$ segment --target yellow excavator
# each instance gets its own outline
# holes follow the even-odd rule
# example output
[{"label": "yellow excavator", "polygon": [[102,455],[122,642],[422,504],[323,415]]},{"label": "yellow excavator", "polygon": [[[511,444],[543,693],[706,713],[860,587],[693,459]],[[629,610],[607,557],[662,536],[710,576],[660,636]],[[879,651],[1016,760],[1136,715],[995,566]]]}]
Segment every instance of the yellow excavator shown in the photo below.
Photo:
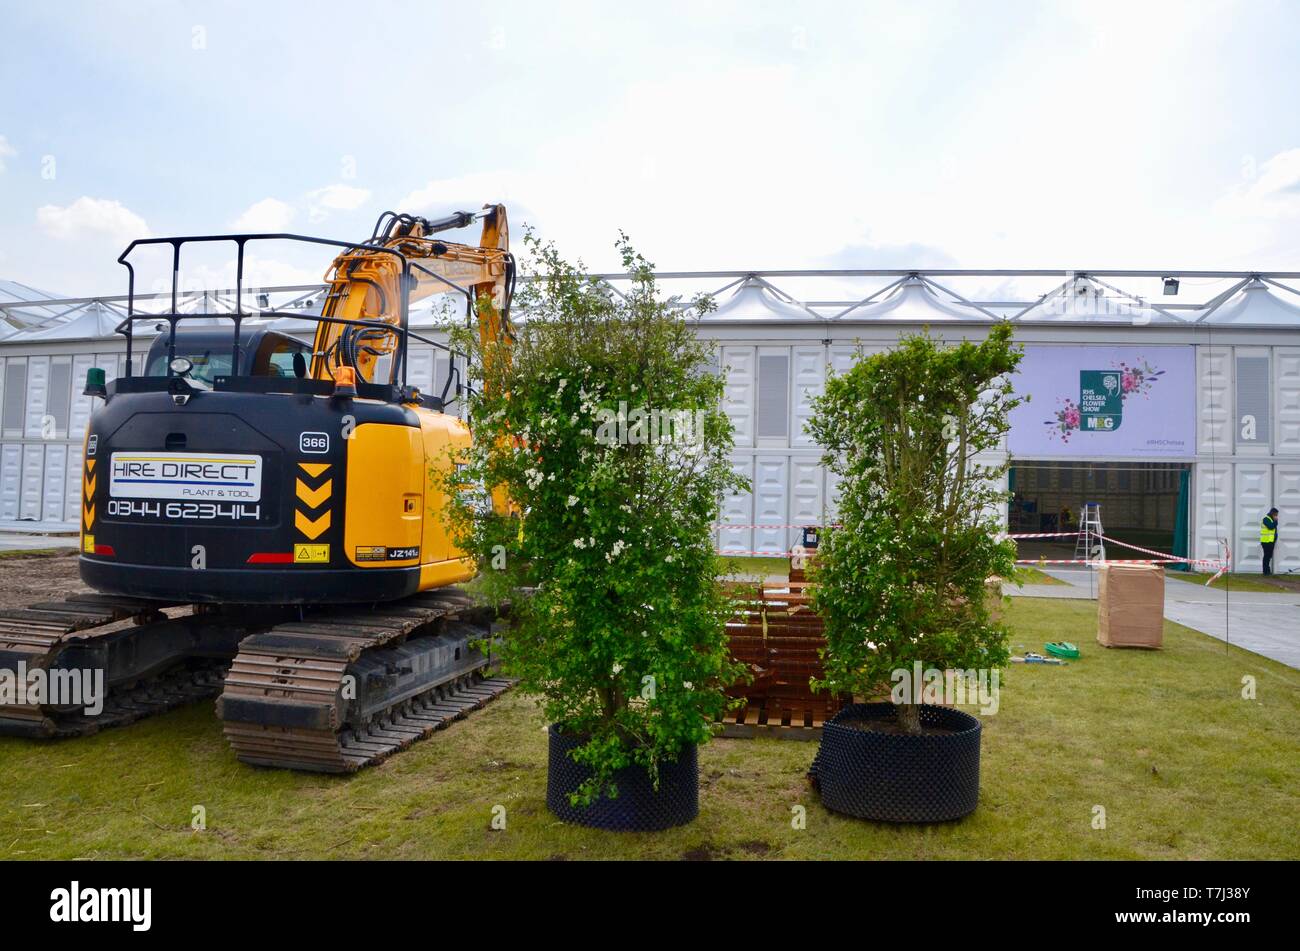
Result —
[{"label": "yellow excavator", "polygon": [[[449,407],[468,393],[463,356],[410,329],[411,303],[435,294],[459,295],[488,352],[508,357],[515,270],[503,205],[436,219],[385,211],[366,242],[353,243],[289,234],[246,234],[140,239],[119,257],[129,275],[128,314],[121,326],[131,367],[134,325],[145,319],[158,327],[141,372],[106,382],[103,370],[90,370],[85,392],[103,399],[90,421],[84,450],[80,574],[92,593],[0,612],[0,679],[43,687],[20,697],[0,693],[0,734],[47,737],[86,734],[215,694],[226,736],[240,759],[256,765],[346,773],[381,759],[497,697],[509,683],[491,674],[490,646],[503,622],[454,586],[473,578],[476,564],[456,548],[444,521],[446,473],[472,435]],[[319,314],[245,310],[244,264],[248,246],[268,240],[306,242],[336,249]],[[212,329],[212,316],[180,313],[177,283],[187,245],[228,242],[237,257],[231,328]],[[152,244],[171,251],[172,287],[168,313],[136,313],[134,250]],[[426,393],[407,382],[411,342],[448,350],[449,373],[439,393]],[[318,321],[311,346],[274,326],[280,316]],[[442,233],[482,222],[478,246],[444,241]]]}]

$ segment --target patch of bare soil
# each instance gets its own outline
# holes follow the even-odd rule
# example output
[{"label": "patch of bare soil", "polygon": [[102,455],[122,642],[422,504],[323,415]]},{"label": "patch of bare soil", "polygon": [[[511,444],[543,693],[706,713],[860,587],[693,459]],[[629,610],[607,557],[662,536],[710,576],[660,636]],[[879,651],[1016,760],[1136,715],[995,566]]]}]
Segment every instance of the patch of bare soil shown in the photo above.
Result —
[{"label": "patch of bare soil", "polygon": [[[896,719],[892,718],[850,719],[840,721],[843,726],[861,731],[900,735],[904,733]],[[940,727],[922,724],[922,733],[926,735],[950,735],[957,731],[944,727]]]},{"label": "patch of bare soil", "polygon": [[39,557],[16,557],[0,559],[0,608],[14,608],[41,601],[60,601],[70,594],[90,591],[89,587],[82,583],[78,573],[78,560],[74,551],[67,555]]}]

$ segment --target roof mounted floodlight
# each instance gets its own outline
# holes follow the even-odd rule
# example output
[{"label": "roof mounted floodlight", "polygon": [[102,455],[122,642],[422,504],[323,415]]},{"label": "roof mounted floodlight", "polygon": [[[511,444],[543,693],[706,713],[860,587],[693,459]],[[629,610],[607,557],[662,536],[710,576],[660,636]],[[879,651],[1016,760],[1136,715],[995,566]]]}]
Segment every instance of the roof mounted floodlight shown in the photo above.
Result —
[{"label": "roof mounted floodlight", "polygon": [[1167,276],[1163,278],[1163,294],[1166,296],[1174,296],[1178,294],[1179,290],[1179,280],[1174,277]]}]

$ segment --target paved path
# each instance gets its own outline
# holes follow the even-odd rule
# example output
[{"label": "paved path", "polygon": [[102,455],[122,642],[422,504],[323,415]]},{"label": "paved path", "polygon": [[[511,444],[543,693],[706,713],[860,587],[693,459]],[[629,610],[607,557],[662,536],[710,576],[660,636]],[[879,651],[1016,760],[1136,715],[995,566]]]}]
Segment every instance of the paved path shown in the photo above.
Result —
[{"label": "paved path", "polygon": [[[1166,618],[1221,640],[1228,639],[1232,644],[1300,669],[1300,593],[1229,592],[1167,577],[1164,610]],[[1004,593],[1017,597],[1096,599],[1096,580],[1091,570],[1041,569],[1068,585],[1026,585],[1021,588],[1004,583]]]},{"label": "paved path", "polygon": [[69,547],[78,547],[80,537],[76,534],[39,534],[10,531],[0,529],[0,551],[34,550]]}]

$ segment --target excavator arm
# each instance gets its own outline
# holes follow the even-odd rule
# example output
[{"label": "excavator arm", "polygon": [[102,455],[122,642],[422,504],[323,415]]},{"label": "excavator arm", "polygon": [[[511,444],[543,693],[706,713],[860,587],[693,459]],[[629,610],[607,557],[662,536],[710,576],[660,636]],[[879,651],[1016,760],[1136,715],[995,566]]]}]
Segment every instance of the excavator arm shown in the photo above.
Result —
[{"label": "excavator arm", "polygon": [[[484,347],[508,347],[512,334],[509,322],[509,306],[514,280],[514,262],[509,250],[508,223],[504,205],[488,205],[479,213],[460,212],[438,220],[387,212],[380,218],[369,246],[350,249],[336,257],[325,277],[329,288],[321,315],[353,321],[377,321],[393,328],[365,327],[326,321],[320,323],[314,341],[311,377],[318,379],[334,379],[342,366],[354,369],[359,380],[372,381],[378,360],[396,349],[403,315],[403,298],[412,303],[441,293],[468,293]],[[483,221],[479,246],[448,242],[435,237],[439,232],[468,226],[476,220]]]}]

